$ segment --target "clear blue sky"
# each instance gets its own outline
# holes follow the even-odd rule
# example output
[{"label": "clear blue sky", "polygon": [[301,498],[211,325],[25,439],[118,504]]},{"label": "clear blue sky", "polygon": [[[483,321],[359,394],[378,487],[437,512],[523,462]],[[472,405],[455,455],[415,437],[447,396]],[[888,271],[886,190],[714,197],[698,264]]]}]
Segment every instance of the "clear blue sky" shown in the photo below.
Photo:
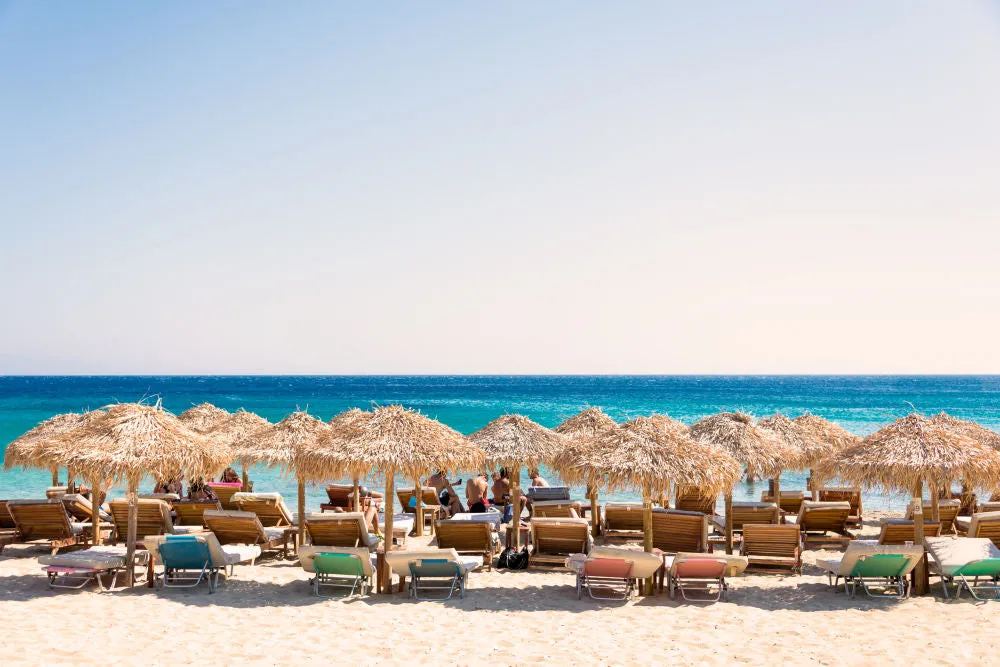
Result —
[{"label": "clear blue sky", "polygon": [[0,2],[0,372],[175,373],[1000,372],[1000,8],[996,2],[596,2],[490,3]]}]

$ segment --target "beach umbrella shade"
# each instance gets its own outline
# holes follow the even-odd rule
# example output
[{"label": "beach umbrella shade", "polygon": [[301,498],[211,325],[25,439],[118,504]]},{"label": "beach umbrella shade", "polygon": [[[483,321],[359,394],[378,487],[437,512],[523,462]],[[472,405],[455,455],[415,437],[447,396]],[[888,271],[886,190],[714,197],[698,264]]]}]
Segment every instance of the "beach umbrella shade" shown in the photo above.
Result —
[{"label": "beach umbrella shade", "polygon": [[206,402],[193,407],[179,414],[177,418],[190,428],[196,432],[204,434],[214,429],[230,417],[230,412]]},{"label": "beach umbrella shade", "polygon": [[[256,432],[271,425],[269,421],[257,414],[241,409],[234,413],[229,414],[212,428],[205,432],[208,436],[232,447],[237,460],[241,459],[241,452],[236,445],[246,440],[252,449],[252,441],[247,440]],[[248,466],[252,464],[245,463],[241,460],[242,491],[250,491],[250,486],[248,476]]]},{"label": "beach umbrella shade", "polygon": [[[739,481],[742,471],[738,462],[720,449],[705,445],[690,438],[682,424],[661,418],[638,417],[595,439],[594,444],[583,452],[577,465],[597,484],[609,491],[624,488],[641,488],[643,504],[644,551],[652,552],[652,494],[669,489],[671,483],[697,487],[706,495],[716,495],[721,492],[730,493],[733,486]],[[651,588],[651,579],[647,583],[647,593]]]},{"label": "beach umbrella shade", "polygon": [[801,457],[799,462],[801,467],[809,469],[808,487],[812,492],[813,501],[818,499],[819,488],[824,480],[817,478],[815,468],[823,462],[836,454],[840,450],[860,442],[862,437],[848,431],[834,422],[819,416],[810,414],[804,414],[791,420],[801,429],[803,435]]},{"label": "beach umbrella shade", "polygon": [[234,451],[239,462],[245,466],[257,463],[270,467],[279,467],[296,476],[298,484],[297,500],[298,504],[298,543],[303,545],[304,537],[306,510],[305,487],[306,479],[295,466],[297,452],[302,448],[316,442],[329,428],[324,422],[303,411],[298,411],[273,424],[269,424],[253,432],[235,444]]},{"label": "beach umbrella shade", "polygon": [[[313,475],[329,478],[347,473],[358,478],[371,474],[382,474],[385,479],[385,542],[387,551],[391,547],[393,524],[394,478],[397,473],[408,479],[415,479],[432,470],[448,471],[479,468],[484,462],[484,453],[472,444],[459,432],[431,418],[398,405],[391,405],[378,408],[358,419],[345,419],[346,423],[335,429],[340,437],[330,437],[325,446],[307,449],[300,453],[300,458]],[[380,587],[387,592],[389,581],[384,572],[380,572]]]},{"label": "beach umbrella shade", "polygon": [[[357,433],[364,420],[370,418],[370,413],[358,408],[352,408],[332,417],[329,422],[330,429],[317,444],[318,449],[329,449],[342,452],[345,447],[351,447],[351,436]],[[361,511],[360,484],[360,478],[352,475],[353,494],[353,511]],[[344,472],[336,474],[336,478],[347,474],[346,467]]]},{"label": "beach umbrella shade", "polygon": [[[805,457],[806,440],[808,436],[802,427],[780,412],[757,421],[759,427],[768,431],[772,438],[780,442],[788,450],[794,453],[794,461],[787,461],[786,465],[796,468],[802,467]],[[775,498],[775,502],[780,504],[780,472],[771,479],[771,495]]]},{"label": "beach umbrella shade", "polygon": [[232,459],[229,448],[194,431],[159,405],[125,403],[109,406],[100,414],[58,437],[49,441],[51,456],[94,480],[95,488],[101,488],[105,482],[125,484],[128,504],[127,553],[127,574],[129,586],[134,582],[133,566],[136,543],[136,527],[139,483],[147,474],[159,479],[168,479],[186,473],[192,477],[213,475]]},{"label": "beach umbrella shade", "polygon": [[49,469],[52,473],[52,486],[58,485],[58,463],[50,462],[43,459],[46,453],[46,441],[59,436],[81,425],[87,419],[89,414],[69,413],[63,413],[45,420],[8,444],[5,451],[4,460],[4,469],[10,469],[16,467],[33,467]]},{"label": "beach umbrella shade", "polygon": [[617,428],[617,423],[598,407],[591,407],[569,418],[557,426],[554,431],[569,438],[569,444],[552,460],[551,465],[560,476],[569,483],[586,484],[587,494],[591,507],[592,535],[597,538],[600,530],[600,514],[597,487],[588,480],[569,479],[573,474],[575,461],[586,447],[592,446],[595,439],[607,434]]},{"label": "beach umbrella shade", "polygon": [[520,515],[521,511],[520,470],[523,465],[534,469],[542,463],[550,462],[570,444],[569,438],[544,427],[521,415],[510,414],[499,417],[468,436],[468,441],[484,452],[487,465],[507,468],[511,475],[511,488],[514,522],[513,547],[518,548],[520,540]]},{"label": "beach umbrella shade", "polygon": [[[724,412],[701,419],[690,427],[690,434],[693,439],[720,448],[743,466],[747,480],[757,480],[776,477],[786,466],[793,465],[798,454],[778,440],[770,431],[758,427],[750,415],[743,413]],[[725,494],[726,554],[732,554],[732,489]]]},{"label": "beach umbrella shade", "polygon": [[[975,441],[966,433],[941,419],[936,420],[917,414],[911,414],[888,425],[835,455],[824,466],[824,475],[836,474],[848,481],[865,487],[912,493],[914,502],[915,541],[923,544],[922,490],[926,482],[933,490],[931,496],[932,518],[940,520],[937,504],[937,488],[953,479],[962,479],[972,485],[996,488],[1000,483],[1000,454],[990,446]],[[921,563],[918,578],[918,593],[926,591],[926,573]]]}]

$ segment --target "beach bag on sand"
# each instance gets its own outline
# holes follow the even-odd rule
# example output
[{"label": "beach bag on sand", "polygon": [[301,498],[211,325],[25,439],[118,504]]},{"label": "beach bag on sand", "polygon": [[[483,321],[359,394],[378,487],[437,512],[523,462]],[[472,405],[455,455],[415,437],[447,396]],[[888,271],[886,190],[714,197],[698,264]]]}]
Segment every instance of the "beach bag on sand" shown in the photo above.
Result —
[{"label": "beach bag on sand", "polygon": [[520,570],[527,569],[528,563],[528,550],[525,548],[519,551],[509,547],[500,554],[497,567],[515,570]]}]

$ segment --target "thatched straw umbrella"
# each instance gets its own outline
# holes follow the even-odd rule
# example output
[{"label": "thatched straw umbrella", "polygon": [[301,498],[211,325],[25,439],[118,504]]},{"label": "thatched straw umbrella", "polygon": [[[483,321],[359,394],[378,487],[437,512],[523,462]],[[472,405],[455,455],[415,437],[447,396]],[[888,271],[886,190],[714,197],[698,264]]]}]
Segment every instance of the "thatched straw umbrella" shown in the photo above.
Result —
[{"label": "thatched straw umbrella", "polygon": [[[949,430],[957,432],[980,444],[987,446],[1000,452],[1000,434],[975,422],[959,419],[942,412],[930,418],[931,422],[939,425]],[[962,479],[962,495],[970,491],[968,482]],[[946,484],[949,497],[951,496],[950,479]],[[996,489],[990,489],[995,493]]]},{"label": "thatched straw umbrella", "polygon": [[196,432],[204,434],[214,429],[222,423],[230,416],[230,412],[206,402],[193,407],[179,414],[177,418],[187,426]]},{"label": "thatched straw umbrella", "polygon": [[[768,431],[757,426],[752,417],[744,413],[719,413],[696,422],[690,428],[691,437],[701,442],[719,447],[742,465],[748,480],[757,480],[775,477],[787,466],[795,462],[797,454],[779,441]],[[725,494],[726,534],[726,553],[731,555],[733,547],[732,526],[732,488]]]},{"label": "thatched straw umbrella", "polygon": [[[789,451],[794,452],[795,462],[788,461],[784,464],[797,468],[802,467],[805,456],[806,440],[808,436],[800,426],[786,416],[780,413],[776,413],[772,416],[758,420],[758,427],[767,430],[773,438],[782,443]],[[780,472],[771,479],[771,494],[775,498],[775,502],[780,504]]]},{"label": "thatched straw umbrella", "polygon": [[[450,470],[477,468],[485,461],[483,452],[470,444],[462,434],[435,420],[398,405],[391,405],[378,408],[355,419],[345,418],[343,424],[334,428],[340,437],[331,436],[324,447],[320,446],[299,452],[303,467],[307,467],[312,475],[328,478],[340,476],[345,472],[359,478],[374,472],[385,476],[385,532],[386,550],[391,547],[393,528],[394,480],[396,473],[413,480],[430,470]],[[388,591],[388,578],[380,571],[380,585],[384,591]]]},{"label": "thatched straw umbrella", "polygon": [[570,440],[565,436],[544,427],[521,415],[505,415],[494,420],[468,436],[469,442],[481,449],[485,453],[487,465],[507,468],[510,474],[514,521],[513,548],[518,548],[520,540],[520,519],[521,509],[520,472],[521,466],[533,468],[544,462],[550,462],[570,444]]},{"label": "thatched straw umbrella", "polygon": [[300,449],[313,444],[330,429],[324,422],[303,411],[298,411],[274,424],[269,424],[253,432],[238,442],[234,449],[240,463],[245,466],[255,463],[262,463],[270,467],[281,467],[287,472],[294,472],[298,482],[298,538],[300,546],[304,539],[306,508],[305,488],[306,480],[304,474],[295,468],[296,455]]},{"label": "thatched straw umbrella", "polygon": [[[564,468],[572,472],[574,463],[585,448],[592,446],[594,440],[613,431],[617,427],[617,423],[597,407],[591,407],[564,421],[553,430],[568,437],[571,442],[552,461],[553,468],[565,479]],[[597,537],[600,530],[600,513],[597,487],[584,480],[587,486],[587,496],[590,501],[593,537]],[[580,480],[566,480],[572,484]]]},{"label": "thatched straw umbrella", "polygon": [[852,433],[835,423],[825,418],[810,414],[805,414],[791,420],[799,426],[804,434],[800,463],[802,467],[809,469],[809,477],[807,481],[807,489],[811,490],[813,501],[818,499],[819,487],[824,483],[822,479],[817,478],[815,468],[825,460],[833,456],[839,451],[860,442],[862,437]]},{"label": "thatched straw umbrella", "polygon": [[[365,420],[370,419],[372,413],[356,408],[352,408],[348,410],[333,416],[328,423],[329,430],[316,444],[318,454],[327,451],[335,452],[338,457],[352,444],[350,438],[358,433]],[[354,511],[361,511],[360,482],[360,477],[352,476]],[[338,473],[333,477],[340,477],[347,473],[345,466],[344,473]],[[304,468],[309,469],[309,465],[305,463]]]},{"label": "thatched straw umbrella", "polygon": [[[652,499],[654,494],[669,489],[671,483],[693,486],[712,496],[722,492],[729,493],[740,478],[741,470],[738,462],[720,450],[692,440],[678,423],[661,419],[656,420],[646,417],[640,417],[629,421],[595,439],[594,444],[583,452],[576,466],[587,477],[609,491],[627,487],[642,489],[643,503],[644,551],[652,552]],[[651,588],[652,580],[647,582],[647,593]]]},{"label": "thatched straw umbrella", "polygon": [[[219,440],[223,443],[234,447],[234,453],[239,458],[240,453],[236,447],[237,444],[246,441],[252,448],[252,441],[248,440],[254,433],[271,425],[269,421],[257,414],[241,409],[228,416],[205,433],[210,437]],[[242,491],[250,491],[250,485],[248,475],[248,463],[241,462]]]},{"label": "thatched straw umbrella", "polygon": [[94,480],[94,488],[102,488],[105,482],[125,484],[129,508],[127,538],[128,584],[132,585],[139,483],[147,473],[161,480],[174,477],[184,472],[193,477],[213,475],[232,459],[229,448],[189,429],[173,415],[160,407],[134,403],[111,405],[101,414],[59,437],[49,441],[51,456]]},{"label": "thatched straw umbrella", "polygon": [[[912,493],[914,501],[915,540],[922,545],[924,537],[923,530],[922,492],[925,481],[931,486],[932,519],[940,520],[936,492],[944,483],[960,478],[969,484],[994,488],[1000,485],[1000,453],[986,445],[978,443],[961,430],[941,419],[936,421],[917,414],[911,414],[886,426],[865,438],[861,442],[838,453],[825,464],[823,474],[838,474],[841,478],[860,485]],[[918,576],[918,593],[926,590],[925,570],[920,564]]]},{"label": "thatched straw umbrella", "polygon": [[[88,418],[86,414],[67,413],[54,416],[42,422],[7,445],[4,458],[4,466],[6,470],[16,467],[43,467],[51,470],[53,487],[58,485],[58,477],[59,465],[54,463],[46,463],[41,457],[45,454],[45,441],[59,436],[81,425]],[[67,471],[68,478],[71,473]],[[67,479],[68,483],[73,480]]]}]

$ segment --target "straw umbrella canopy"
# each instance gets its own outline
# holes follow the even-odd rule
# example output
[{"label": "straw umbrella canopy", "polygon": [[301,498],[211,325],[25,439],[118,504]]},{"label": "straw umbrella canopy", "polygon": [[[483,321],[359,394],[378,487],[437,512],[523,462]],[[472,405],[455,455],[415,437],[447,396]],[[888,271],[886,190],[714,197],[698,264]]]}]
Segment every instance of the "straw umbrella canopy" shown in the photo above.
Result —
[{"label": "straw umbrella canopy", "polygon": [[[931,422],[939,425],[949,430],[957,432],[980,444],[988,446],[995,450],[1000,451],[1000,434],[975,422],[959,419],[942,412],[930,418]],[[969,489],[969,484],[966,480],[962,480],[963,496]],[[951,498],[950,479],[945,485],[949,496]],[[991,492],[996,493],[995,487]]]},{"label": "straw umbrella canopy", "polygon": [[802,442],[802,449],[800,461],[801,466],[809,469],[808,487],[812,490],[813,500],[818,499],[818,488],[824,482],[816,474],[815,468],[825,460],[831,457],[841,450],[858,443],[862,440],[861,436],[853,434],[834,422],[819,416],[810,414],[805,414],[791,420],[801,429],[805,436]]},{"label": "straw umbrella canopy", "polygon": [[[311,474],[328,478],[341,475],[345,472],[355,477],[362,477],[368,474],[383,474],[385,479],[385,530],[386,550],[392,547],[393,531],[394,478],[397,473],[412,480],[432,469],[448,471],[481,467],[485,457],[483,452],[470,444],[461,433],[431,418],[398,405],[391,405],[378,408],[362,417],[345,418],[344,423],[333,429],[340,434],[325,441],[326,447],[311,448],[300,453],[300,460],[309,467]],[[388,578],[380,572],[380,585],[388,591]]]},{"label": "straw umbrella canopy", "polygon": [[[352,408],[332,417],[329,422],[329,431],[316,443],[320,451],[326,450],[343,453],[345,447],[351,447],[350,437],[356,434],[366,420],[371,417],[371,413],[357,408]],[[352,475],[353,494],[352,492],[354,511],[361,511],[360,484],[360,477]],[[335,477],[340,477],[346,474],[346,467],[344,473],[338,473]],[[305,468],[310,468],[307,464]]]},{"label": "straw umbrella canopy", "polygon": [[227,464],[231,457],[230,448],[195,432],[159,405],[127,403],[110,406],[102,413],[49,442],[51,456],[94,480],[95,489],[107,482],[124,484],[129,508],[128,515],[127,544],[128,582],[132,584],[137,520],[138,490],[141,479],[148,474],[160,479],[177,476],[183,471],[192,476],[210,476]]},{"label": "straw umbrella canopy", "polygon": [[235,455],[241,464],[243,491],[250,491],[248,472],[249,464],[240,460],[242,451],[236,446],[249,438],[256,432],[271,425],[269,421],[254,413],[241,409],[229,415],[215,426],[206,432],[208,436],[221,441],[225,444],[233,446]]},{"label": "straw umbrella canopy", "polygon": [[[809,437],[800,426],[786,416],[780,413],[775,414],[758,421],[758,426],[768,431],[772,437],[783,444],[789,451],[794,453],[794,463],[786,461],[786,464],[796,468],[802,467],[805,456],[806,441]],[[775,502],[780,504],[780,472],[772,478],[772,486],[771,495],[775,498]]]},{"label": "straw umbrella canopy", "polygon": [[81,425],[92,414],[64,413],[45,420],[7,445],[4,457],[4,468],[8,470],[15,467],[36,467],[50,469],[52,473],[52,486],[58,485],[58,464],[43,460],[46,449],[45,444],[47,440],[57,437]]},{"label": "straw umbrella canopy", "polygon": [[[752,417],[744,413],[728,413],[724,412],[701,419],[689,428],[692,438],[704,443],[719,447],[742,465],[748,480],[756,480],[775,477],[789,464],[794,464],[797,454],[781,442],[770,432],[757,426]],[[726,553],[732,554],[732,489],[725,494],[726,532]]]},{"label": "straw umbrella canopy", "polygon": [[617,423],[597,407],[591,407],[566,420],[556,427],[554,431],[568,437],[570,442],[552,461],[553,468],[569,483],[587,484],[587,495],[590,501],[593,537],[598,537],[600,523],[600,516],[597,487],[588,480],[571,479],[575,469],[573,465],[583,450],[592,445],[595,438],[605,435],[617,428]]},{"label": "straw umbrella canopy", "polygon": [[691,439],[679,423],[661,418],[640,417],[624,423],[615,429],[595,438],[593,446],[585,449],[576,466],[590,471],[588,475],[608,491],[624,488],[640,488],[643,498],[644,550],[652,552],[652,494],[669,489],[671,482],[696,487],[706,494],[729,493],[742,474],[739,463],[718,448],[711,447]]},{"label": "straw umbrella canopy", "polygon": [[299,544],[303,544],[306,511],[305,488],[306,479],[295,467],[296,453],[302,448],[316,442],[329,428],[324,422],[303,411],[299,411],[291,414],[275,424],[269,424],[253,432],[238,442],[235,447],[237,458],[242,465],[261,463],[270,467],[280,467],[289,472],[294,472],[298,482],[298,534]]},{"label": "straw umbrella canopy", "polygon": [[193,407],[179,414],[177,418],[194,431],[204,434],[216,428],[230,416],[230,412],[206,402]]},{"label": "straw umbrella canopy", "polygon": [[520,515],[521,511],[520,474],[521,465],[533,468],[544,462],[551,462],[570,442],[569,438],[544,427],[521,415],[510,414],[499,417],[468,436],[469,442],[478,447],[485,453],[487,465],[507,468],[510,473],[512,485],[511,492],[515,523],[513,539],[514,548],[519,547],[520,535]]}]

